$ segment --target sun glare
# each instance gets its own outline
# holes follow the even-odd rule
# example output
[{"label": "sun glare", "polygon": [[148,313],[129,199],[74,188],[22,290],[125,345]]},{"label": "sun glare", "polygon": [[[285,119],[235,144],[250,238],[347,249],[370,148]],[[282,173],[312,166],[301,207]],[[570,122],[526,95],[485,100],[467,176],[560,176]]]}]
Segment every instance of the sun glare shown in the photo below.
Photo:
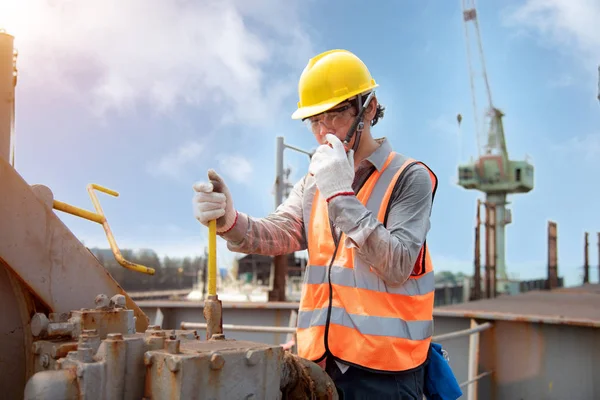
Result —
[{"label": "sun glare", "polygon": [[38,31],[43,26],[43,10],[45,7],[43,3],[38,1],[24,0],[0,0],[0,29],[15,37],[16,42],[20,40],[25,40],[29,37],[31,33]]}]

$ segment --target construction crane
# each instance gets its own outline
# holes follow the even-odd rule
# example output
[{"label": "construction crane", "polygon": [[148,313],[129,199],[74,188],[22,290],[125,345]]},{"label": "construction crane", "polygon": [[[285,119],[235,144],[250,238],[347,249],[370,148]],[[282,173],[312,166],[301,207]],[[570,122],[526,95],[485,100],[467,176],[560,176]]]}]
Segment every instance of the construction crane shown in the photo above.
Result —
[{"label": "construction crane", "polygon": [[[477,190],[486,194],[486,202],[495,212],[494,231],[495,241],[495,269],[498,281],[507,280],[505,260],[505,228],[512,220],[510,209],[507,208],[507,194],[526,193],[532,190],[534,186],[534,166],[526,160],[520,161],[510,160],[507,149],[502,120],[504,113],[494,106],[486,69],[477,13],[474,0],[462,0],[466,47],[474,112],[475,126],[478,154],[478,159],[467,164],[459,165],[458,169],[459,175],[458,184],[464,188]],[[469,31],[470,24],[474,28],[480,60],[481,69],[487,101],[487,109],[485,113],[484,123],[480,125],[475,86],[475,72],[472,64]],[[485,143],[481,144],[481,139],[485,139]],[[487,134],[483,133],[487,127]]]}]

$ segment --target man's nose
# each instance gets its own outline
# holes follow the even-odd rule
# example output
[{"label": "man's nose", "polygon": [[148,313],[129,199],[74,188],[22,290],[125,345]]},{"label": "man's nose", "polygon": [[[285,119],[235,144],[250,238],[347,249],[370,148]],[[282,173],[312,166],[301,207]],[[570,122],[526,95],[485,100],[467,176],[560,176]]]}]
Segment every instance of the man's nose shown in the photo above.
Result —
[{"label": "man's nose", "polygon": [[325,126],[325,124],[321,123],[319,123],[317,130],[318,131],[318,135],[322,137],[326,137],[324,136],[329,133],[334,133],[331,129]]}]

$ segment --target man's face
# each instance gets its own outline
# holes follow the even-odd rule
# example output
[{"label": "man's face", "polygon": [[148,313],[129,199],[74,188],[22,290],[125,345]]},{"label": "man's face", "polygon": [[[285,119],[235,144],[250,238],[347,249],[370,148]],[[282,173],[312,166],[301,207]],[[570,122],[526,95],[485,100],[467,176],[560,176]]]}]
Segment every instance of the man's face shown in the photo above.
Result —
[{"label": "man's face", "polygon": [[[305,120],[306,125],[313,134],[320,145],[326,144],[325,135],[329,133],[333,134],[339,138],[342,142],[344,140],[353,122],[357,112],[356,108],[352,106],[350,102],[346,101],[338,105],[332,109],[326,112],[309,118]],[[351,144],[354,139],[353,137]]]},{"label": "man's face", "polygon": [[[355,106],[350,101],[346,101],[336,106],[332,109],[328,111],[306,119],[305,122],[308,128],[313,134],[320,145],[326,144],[325,135],[329,133],[334,134],[343,142],[358,112]],[[375,112],[377,102],[374,97],[363,115],[364,121],[369,121],[373,119]],[[350,143],[345,145],[347,150],[352,148],[356,137],[352,136]]]}]

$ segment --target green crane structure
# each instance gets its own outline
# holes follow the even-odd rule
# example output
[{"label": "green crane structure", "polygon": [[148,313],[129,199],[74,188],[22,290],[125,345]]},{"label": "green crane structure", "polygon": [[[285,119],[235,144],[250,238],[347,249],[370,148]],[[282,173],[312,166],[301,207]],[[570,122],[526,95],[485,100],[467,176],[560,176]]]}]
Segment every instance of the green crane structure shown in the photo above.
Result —
[{"label": "green crane structure", "polygon": [[[477,190],[486,194],[486,205],[491,205],[495,212],[487,215],[495,215],[495,223],[489,224],[495,228],[494,234],[495,260],[494,264],[498,280],[507,280],[505,257],[505,228],[512,220],[510,211],[507,207],[507,194],[526,193],[532,190],[534,186],[534,166],[526,160],[520,161],[510,160],[507,149],[502,119],[505,114],[493,105],[485,64],[482,43],[474,0],[463,0],[463,19],[474,114],[478,153],[478,159],[468,164],[458,166],[458,184],[464,188]],[[471,54],[469,34],[469,26],[472,22],[474,26],[487,100],[487,111],[484,117],[488,124],[479,125],[475,86],[475,76],[471,60]],[[486,143],[480,144],[481,136],[485,136]],[[487,135],[482,134],[486,126],[487,125]]]}]

